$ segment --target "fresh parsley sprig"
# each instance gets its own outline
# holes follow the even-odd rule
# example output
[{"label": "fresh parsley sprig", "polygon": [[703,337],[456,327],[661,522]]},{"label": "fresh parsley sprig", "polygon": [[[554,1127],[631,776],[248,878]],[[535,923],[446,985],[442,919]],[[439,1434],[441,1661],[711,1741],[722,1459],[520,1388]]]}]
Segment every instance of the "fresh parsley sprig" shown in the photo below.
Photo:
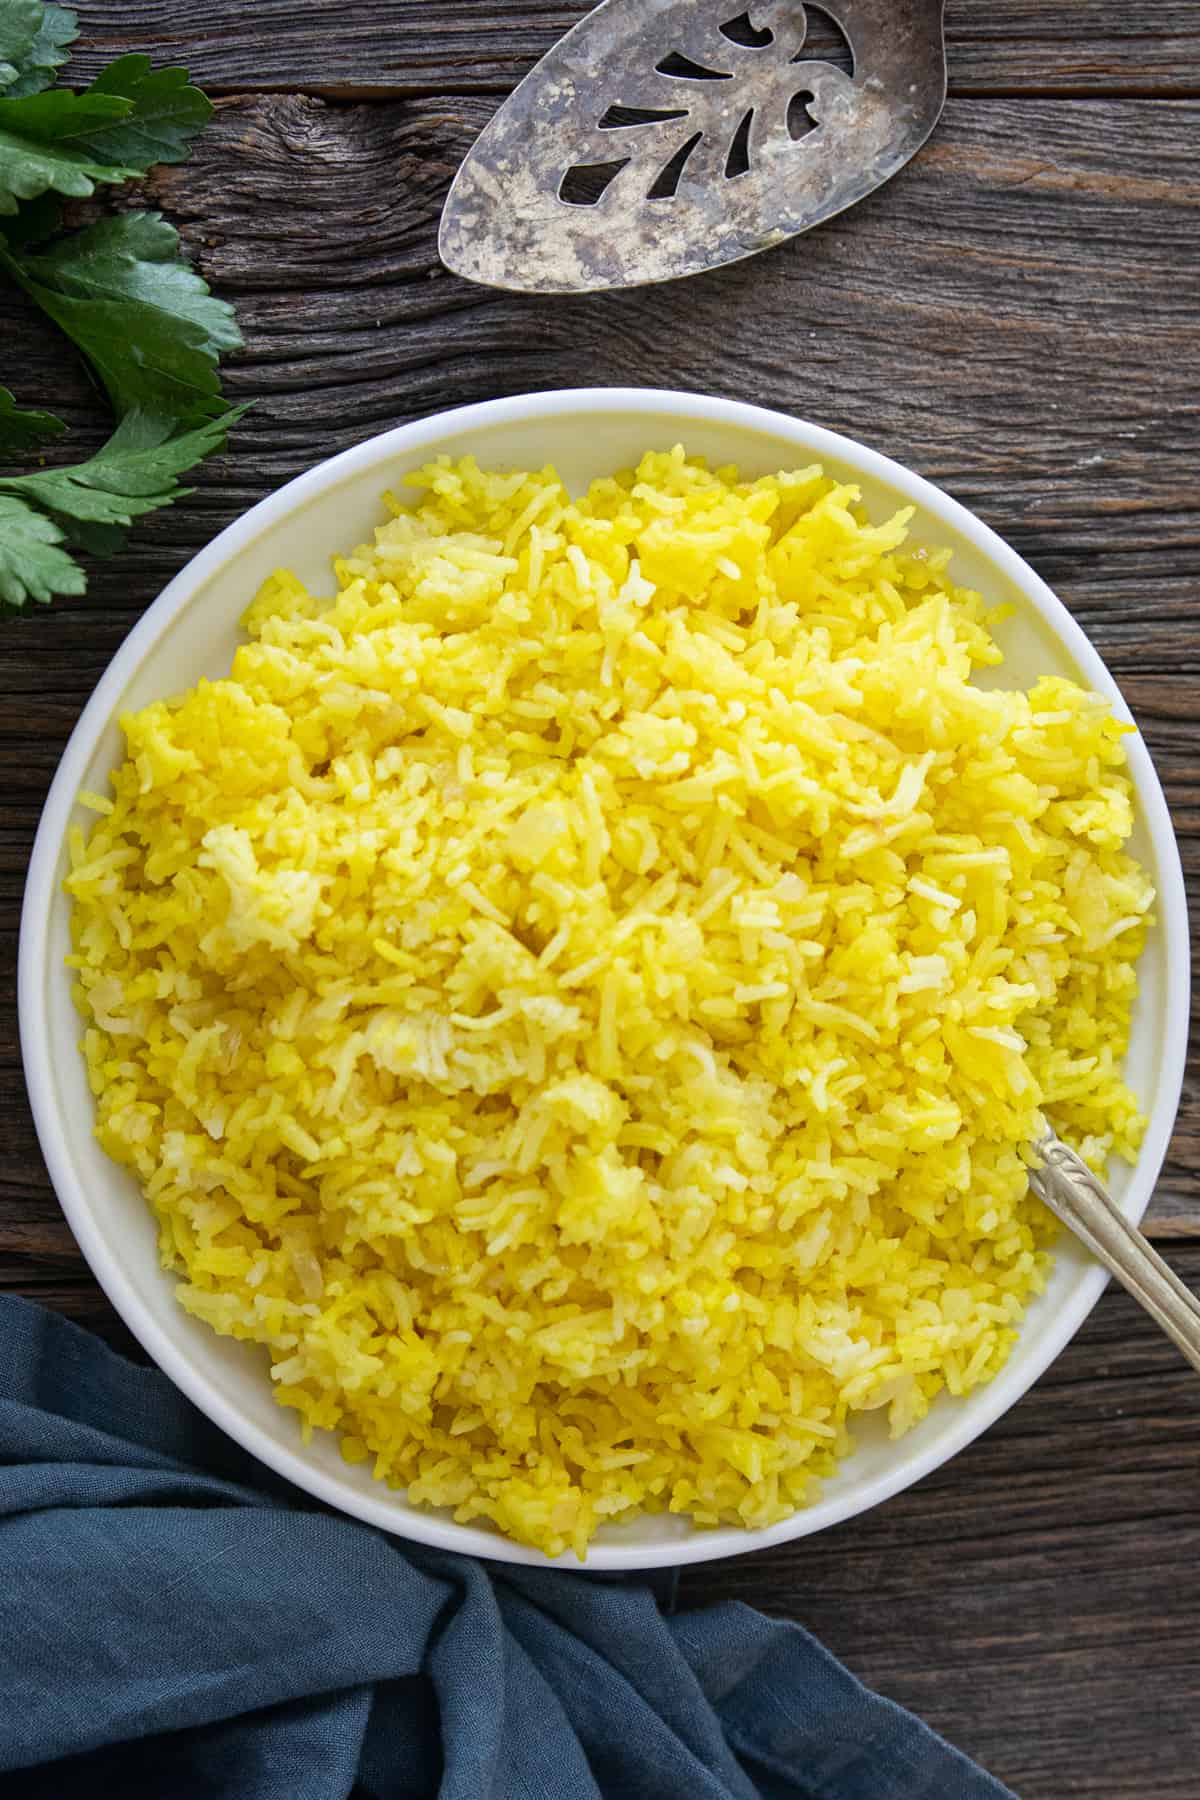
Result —
[{"label": "fresh parsley sprig", "polygon": [[108,443],[85,463],[6,473],[11,458],[25,458],[66,429],[54,415],[19,404],[15,394],[0,386],[0,603],[12,607],[85,591],[86,577],[72,551],[111,555],[134,519],[181,496],[178,478],[224,442],[226,431],[243,410],[229,408],[220,396],[219,357],[242,343],[232,311],[185,261],[176,231],[156,212],[123,213],[64,234],[60,199],[80,199],[146,173],[156,163],[182,161],[213,109],[182,69],[152,70],[146,57],[131,54],[112,62],[83,93],[51,86],[77,33],[72,12],[41,0],[0,0],[0,269],[76,344],[111,404],[118,423]]}]

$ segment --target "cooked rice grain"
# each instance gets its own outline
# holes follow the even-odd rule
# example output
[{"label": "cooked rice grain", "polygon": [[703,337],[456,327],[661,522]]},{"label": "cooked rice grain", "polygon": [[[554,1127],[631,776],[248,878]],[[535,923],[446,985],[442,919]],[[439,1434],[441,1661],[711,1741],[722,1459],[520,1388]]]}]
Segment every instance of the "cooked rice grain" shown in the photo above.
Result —
[{"label": "cooked rice grain", "polygon": [[1119,724],[1103,700],[1057,677],[1024,692],[975,687],[971,670],[1000,662],[981,597],[950,585],[947,554],[906,549],[909,511],[872,526],[855,491],[810,468],[747,483],[674,450],[570,499],[552,470],[500,474],[441,459],[412,480],[424,495],[337,567],[332,599],[279,571],[253,602],[231,675],[122,719],[128,752],[90,834],[72,834],[75,966],[101,1143],[145,1185],[183,1306],[218,1330],[268,1346],[277,1397],[410,1496],[554,1553],[584,1549],[597,1524],[651,1510],[765,1527],[803,1505],[847,1448],[853,1414],[886,1406],[894,1434],[921,1418],[940,1389],[961,1396],[1001,1368],[1046,1267],[1050,1225],[1028,1196],[1021,1154],[1043,1107],[1094,1163],[1134,1153],[1143,1121],[1120,1073],[1152,889],[1122,848],[1133,820]]}]

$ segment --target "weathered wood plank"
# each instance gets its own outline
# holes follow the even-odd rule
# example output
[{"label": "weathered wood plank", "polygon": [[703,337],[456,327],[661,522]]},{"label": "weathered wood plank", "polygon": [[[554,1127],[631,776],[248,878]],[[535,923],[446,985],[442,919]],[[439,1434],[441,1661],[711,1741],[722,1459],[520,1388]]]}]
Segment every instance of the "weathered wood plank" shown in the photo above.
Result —
[{"label": "weathered wood plank", "polygon": [[[213,91],[284,90],[362,95],[508,91],[557,38],[590,10],[585,0],[447,0],[434,10],[416,0],[395,0],[385,9],[348,9],[338,0],[261,0],[249,9],[238,0],[195,0],[185,9],[172,0],[83,0],[78,9],[86,36],[73,66],[90,78],[109,57],[135,49],[182,61]],[[975,0],[950,0],[945,11],[952,90],[961,94],[1005,90],[1023,94],[1195,92],[1200,82],[1200,3],[1196,0],[1154,0],[1138,9],[1106,0],[996,0],[984,7]]]},{"label": "weathered wood plank", "polygon": [[[227,100],[188,167],[162,174],[152,190],[241,313],[249,344],[229,383],[257,406],[188,502],[143,524],[128,555],[96,573],[88,599],[0,625],[0,1290],[28,1292],[136,1350],[84,1269],[41,1167],[15,1045],[15,950],[21,887],[38,811],[66,735],[108,658],[159,587],[213,532],[292,473],[386,425],[450,404],[538,387],[627,382],[708,389],[783,407],[870,440],[943,483],[1014,541],[1071,605],[1125,687],[1164,777],[1193,889],[1200,878],[1199,490],[1196,482],[1197,178],[1200,0],[1158,0],[1138,12],[1104,0],[949,0],[953,104],[927,150],[899,180],[849,215],[780,253],[678,288],[568,303],[518,301],[469,289],[437,268],[435,222],[450,175],[501,95],[584,9],[573,0],[449,0],[433,14],[409,0],[372,13],[287,1],[84,0],[80,75],[127,48],[185,61]],[[802,1619],[867,1678],[920,1711],[1033,1800],[1194,1800],[1200,1737],[1199,1601],[1184,1572],[1195,1564],[1195,1379],[1123,1295],[1109,1293],[1076,1343],[1017,1410],[948,1469],[879,1512],[787,1550],[691,1572],[683,1604],[738,1597]],[[73,361],[7,290],[0,290],[1,373],[98,442],[103,418]],[[1152,1219],[1181,1272],[1199,1286],[1200,1122],[1200,1033],[1178,1130]],[[1035,100],[1034,95],[1175,94],[1171,105]],[[379,104],[326,106],[286,90],[381,96]]]},{"label": "weathered wood plank", "polygon": [[14,1294],[62,1313],[99,1336],[122,1354],[144,1365],[150,1360],[109,1304],[101,1289],[92,1281],[79,1275],[77,1267],[67,1259],[42,1252],[35,1259],[0,1253],[0,1295]]},{"label": "weathered wood plank", "polygon": [[[393,422],[451,404],[522,389],[627,382],[713,390],[790,409],[874,442],[947,486],[1014,542],[1069,602],[1126,688],[1168,789],[1190,879],[1200,877],[1200,643],[1195,624],[1200,521],[1194,390],[1199,189],[1193,154],[1200,109],[1195,103],[956,101],[939,141],[887,190],[807,238],[745,265],[674,287],[570,301],[526,300],[479,291],[439,271],[434,247],[437,210],[452,168],[488,109],[482,100],[335,106],[308,98],[273,96],[225,101],[191,164],[159,173],[148,193],[178,220],[211,278],[237,302],[249,347],[230,372],[230,388],[257,401],[230,454],[201,471],[195,497],[140,527],[131,553],[95,574],[92,597],[7,625],[0,669],[0,747],[6,782],[0,814],[0,930],[7,971],[0,1062],[11,1122],[0,1160],[14,1182],[39,1169],[17,1071],[10,974],[21,882],[38,809],[66,734],[107,659],[158,586],[215,530],[291,474]],[[0,332],[35,399],[98,431],[84,377],[7,289],[0,293]],[[1167,1233],[1200,1226],[1200,1044],[1197,1048],[1175,1144],[1151,1217]]]},{"label": "weathered wood plank", "polygon": [[[683,1571],[680,1608],[738,1599],[799,1620],[871,1684],[915,1710],[1031,1800],[1194,1800],[1200,1751],[1200,1593],[1186,1576],[1200,1550],[1195,1501],[1198,1414],[1195,1376],[1128,1297],[1110,1289],[1071,1347],[1013,1411],[943,1470],[885,1506],[826,1533],[765,1553]],[[1179,1249],[1175,1261],[1194,1286],[1200,1282],[1200,1247]]]}]

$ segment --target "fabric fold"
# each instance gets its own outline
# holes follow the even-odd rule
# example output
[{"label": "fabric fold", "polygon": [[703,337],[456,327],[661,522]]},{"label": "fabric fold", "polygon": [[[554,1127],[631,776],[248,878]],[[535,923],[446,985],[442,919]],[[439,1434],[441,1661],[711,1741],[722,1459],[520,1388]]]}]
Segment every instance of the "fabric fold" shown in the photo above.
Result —
[{"label": "fabric fold", "polygon": [[1002,1800],[1008,1791],[902,1709],[868,1691],[805,1632],[736,1604],[666,1617],[645,1583],[479,1562],[411,1545],[324,1509],[271,1474],[209,1424],[159,1372],[136,1367],[58,1315],[9,1297],[0,1303],[0,1765],[5,1795],[30,1800],[113,1793],[184,1800],[769,1800]]}]

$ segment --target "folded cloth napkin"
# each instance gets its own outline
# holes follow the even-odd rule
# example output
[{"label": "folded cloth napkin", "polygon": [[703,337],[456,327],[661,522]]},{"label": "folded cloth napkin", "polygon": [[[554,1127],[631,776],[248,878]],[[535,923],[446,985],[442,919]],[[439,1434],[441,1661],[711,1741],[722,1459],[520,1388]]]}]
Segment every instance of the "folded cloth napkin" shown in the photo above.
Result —
[{"label": "folded cloth napkin", "polygon": [[0,1301],[0,1793],[8,1800],[118,1797],[126,1800],[596,1800],[996,1800],[1009,1792],[901,1708],[867,1691],[806,1632],[735,1604],[666,1617],[646,1584],[473,1561],[408,1544],[318,1507],[225,1439],[156,1371],[135,1366],[59,1316],[11,1297]]}]

